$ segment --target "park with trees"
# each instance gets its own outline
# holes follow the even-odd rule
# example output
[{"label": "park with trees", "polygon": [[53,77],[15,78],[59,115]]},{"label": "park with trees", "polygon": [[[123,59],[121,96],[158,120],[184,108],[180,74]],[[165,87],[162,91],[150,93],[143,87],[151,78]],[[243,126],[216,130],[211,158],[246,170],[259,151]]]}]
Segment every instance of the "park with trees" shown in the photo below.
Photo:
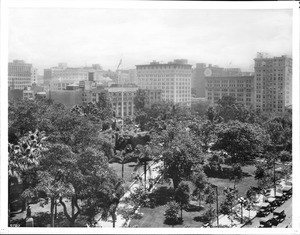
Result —
[{"label": "park with trees", "polygon": [[[215,106],[201,105],[192,108],[166,101],[153,104],[150,108],[145,106],[146,92],[138,91],[135,99],[136,115],[123,121],[123,126],[115,116],[107,94],[103,93],[100,102],[77,105],[71,109],[48,100],[15,100],[9,102],[8,144],[9,206],[8,204],[10,226],[25,226],[25,219],[17,216],[31,205],[31,213],[36,227],[76,227],[97,226],[99,220],[111,220],[114,228],[119,213],[128,222],[123,226],[138,227],[201,227],[205,224],[212,224],[220,214],[234,216],[234,206],[238,204],[238,197],[245,197],[250,208],[257,193],[276,186],[280,179],[289,180],[291,174],[292,148],[292,115],[291,110],[281,113],[266,114],[237,103],[233,97],[223,97]],[[161,163],[157,169],[158,175],[154,178],[151,174],[154,163]],[[134,182],[139,182],[139,186],[134,190],[130,190]],[[120,203],[131,206],[119,208]],[[124,195],[129,191],[130,195],[124,199]]]}]

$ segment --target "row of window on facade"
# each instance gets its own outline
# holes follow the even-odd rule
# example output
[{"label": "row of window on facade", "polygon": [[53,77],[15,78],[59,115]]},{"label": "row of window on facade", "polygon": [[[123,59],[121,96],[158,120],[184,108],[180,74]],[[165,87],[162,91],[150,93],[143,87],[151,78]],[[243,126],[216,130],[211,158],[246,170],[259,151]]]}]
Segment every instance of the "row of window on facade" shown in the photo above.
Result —
[{"label": "row of window on facade", "polygon": [[9,86],[11,84],[25,84],[23,85],[27,84],[25,85],[31,85],[31,81],[10,81],[8,82]]},{"label": "row of window on facade", "polygon": [[[131,116],[132,114],[132,112],[128,112],[124,111],[123,114],[123,116]],[[121,112],[116,112],[117,116],[121,117],[122,116],[122,112],[120,111]]]},{"label": "row of window on facade", "polygon": [[243,85],[245,84],[229,84],[229,86],[226,84],[221,84],[223,85],[217,84],[207,84],[207,87],[246,87],[250,88],[248,87],[253,87],[253,85],[249,84]]},{"label": "row of window on facade", "polygon": [[[265,104],[259,105],[261,104],[256,104],[256,107],[259,108],[275,108],[276,110],[276,108],[280,110],[284,107],[283,105],[269,104]],[[266,111],[265,109],[264,111]]]},{"label": "row of window on facade", "polygon": [[[123,104],[125,107],[128,103],[128,106],[130,106],[134,103],[130,102],[123,102]],[[122,102],[117,102],[119,103],[113,103],[113,106],[118,106],[116,105],[121,106],[122,104]]]},{"label": "row of window on facade", "polygon": [[207,79],[207,83],[227,83],[225,84],[230,83],[251,83],[254,81],[252,80],[211,80]]},{"label": "row of window on facade", "polygon": [[250,92],[253,90],[251,89],[244,89],[246,88],[240,89],[219,89],[215,88],[217,89],[207,89],[208,92],[216,91],[231,92]]},{"label": "row of window on facade", "polygon": [[185,89],[189,90],[190,88],[190,86],[182,86],[185,84],[175,84],[178,86],[173,86],[171,87],[166,85],[150,84],[144,84],[142,85],[147,86],[148,89],[160,89],[158,90],[167,89],[176,89],[174,88],[179,89],[179,88],[181,89]]},{"label": "row of window on facade", "polygon": [[182,81],[173,82],[175,81],[167,81],[169,82],[161,81],[150,81],[142,82],[143,85],[147,85],[145,84],[150,85],[190,85],[191,83],[190,81],[186,81],[180,80]]},{"label": "row of window on facade", "polygon": [[142,79],[147,78],[160,78],[164,79],[169,78],[173,79],[180,78],[185,78],[190,79],[191,77],[191,73],[181,72],[175,74],[175,73],[164,74],[150,73],[149,71],[149,74],[138,74],[138,78]]},{"label": "row of window on facade", "polygon": [[159,65],[161,66],[157,65],[159,66],[138,66],[138,70],[136,71],[139,71],[139,69],[144,70],[149,70],[151,71],[156,70],[161,71],[163,69],[185,69],[190,70],[191,68],[191,66],[187,65],[189,66],[177,65]]},{"label": "row of window on facade", "polygon": [[227,96],[227,94],[236,96],[241,97],[245,95],[247,97],[249,97],[253,94],[251,93],[235,93],[221,92],[222,93],[218,92],[208,92],[207,95],[209,96],[213,95],[217,96],[221,94],[225,96],[226,94]]},{"label": "row of window on facade", "polygon": [[[136,93],[134,92],[123,92],[123,96],[135,96]],[[122,92],[111,92],[110,94],[113,96],[122,96]]]},{"label": "row of window on facade", "polygon": [[277,101],[278,103],[282,103],[283,101],[283,96],[277,96],[277,98],[275,94],[275,96],[273,95],[265,95],[267,96],[256,95],[256,99],[259,100],[260,103],[262,97],[264,99],[269,99],[270,102],[270,100],[274,102],[272,103],[276,103],[276,98],[278,99]]},{"label": "row of window on facade", "polygon": [[[145,77],[141,77],[141,82],[166,82],[183,81],[191,81],[191,77],[189,76],[181,78],[183,77],[179,77],[175,76],[170,77],[166,77],[166,75],[164,76],[157,76],[159,75],[155,76],[151,77],[153,78],[147,79]],[[155,78],[156,77],[158,78]]]},{"label": "row of window on facade", "polygon": [[[253,100],[250,98],[236,97],[236,101],[238,102],[242,102],[247,101],[245,102],[250,102]],[[212,100],[217,101],[222,98],[220,97],[222,96],[208,96],[208,100]],[[236,96],[234,95],[229,95],[234,97]]]}]

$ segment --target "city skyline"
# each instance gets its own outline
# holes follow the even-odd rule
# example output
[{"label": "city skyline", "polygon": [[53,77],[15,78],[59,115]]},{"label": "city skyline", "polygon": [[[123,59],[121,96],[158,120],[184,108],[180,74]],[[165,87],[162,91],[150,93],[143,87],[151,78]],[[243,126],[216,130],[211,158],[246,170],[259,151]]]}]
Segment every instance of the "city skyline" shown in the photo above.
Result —
[{"label": "city skyline", "polygon": [[263,51],[275,56],[287,55],[292,57],[292,10],[186,10],[118,9],[48,9],[44,8],[32,9],[9,9],[9,61],[16,59],[22,59],[38,68],[41,75],[42,69],[55,66],[60,62],[67,62],[69,67],[77,67],[99,63],[105,69],[115,70],[122,57],[122,69],[135,68],[135,65],[146,64],[153,60],[166,62],[181,58],[188,59],[190,64],[203,63],[213,64],[223,67],[238,67],[245,71],[253,71],[254,59],[258,51]]}]

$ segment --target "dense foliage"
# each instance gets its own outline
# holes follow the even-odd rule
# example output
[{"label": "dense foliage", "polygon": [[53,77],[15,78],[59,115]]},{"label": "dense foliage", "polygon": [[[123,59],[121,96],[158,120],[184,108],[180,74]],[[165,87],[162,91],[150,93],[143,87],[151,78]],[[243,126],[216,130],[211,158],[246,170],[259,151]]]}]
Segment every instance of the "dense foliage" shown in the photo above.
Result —
[{"label": "dense foliage", "polygon": [[[231,97],[222,97],[216,106],[199,105],[192,109],[166,100],[146,107],[146,91],[139,90],[134,100],[137,110],[135,116],[126,119],[122,128],[115,119],[111,107],[111,103],[106,93],[101,93],[99,103],[85,103],[69,109],[60,104],[45,100],[10,101],[9,106],[9,175],[10,185],[18,179],[23,185],[22,197],[26,199],[43,197],[50,205],[51,225],[55,226],[55,208],[59,200],[64,209],[64,214],[72,226],[76,226],[76,219],[80,216],[86,216],[88,222],[91,226],[96,215],[100,213],[103,218],[112,217],[115,224],[118,203],[124,193],[123,180],[108,166],[111,162],[122,164],[122,179],[125,164],[134,161],[138,167],[143,167],[144,173],[143,184],[146,186],[148,162],[161,162],[160,173],[163,179],[172,182],[174,201],[168,203],[165,215],[167,223],[174,225],[178,222],[178,212],[186,207],[192,194],[201,202],[209,204],[205,211],[206,221],[209,222],[215,215],[212,205],[216,197],[214,190],[208,181],[209,177],[222,177],[232,180],[234,188],[225,190],[226,199],[220,205],[221,213],[231,215],[233,206],[236,202],[237,192],[235,188],[243,176],[242,166],[249,164],[256,165],[255,178],[262,189],[270,187],[282,177],[291,174],[291,168],[289,164],[292,160],[292,117],[291,112],[280,114],[265,114],[239,104]],[[132,211],[122,212],[126,217],[133,216],[138,207],[148,202],[148,193],[146,187],[141,187],[131,197]],[[274,172],[274,166],[279,160],[286,165],[280,174]],[[246,195],[249,201],[254,201],[254,192],[250,191]],[[185,181],[191,181],[194,187],[192,190]],[[68,209],[68,199],[71,209]]]},{"label": "dense foliage", "polygon": [[[85,115],[68,109],[63,106],[41,100],[39,101],[18,101],[10,104],[9,117],[10,155],[9,171],[11,176],[16,176],[16,171],[21,177],[21,182],[29,182],[27,178],[33,178],[30,183],[25,185],[22,196],[28,198],[45,197],[46,203],[50,197],[52,226],[54,226],[54,221],[53,210],[58,199],[63,207],[65,216],[69,221],[71,226],[75,226],[75,221],[79,215],[83,213],[89,217],[93,217],[98,213],[106,213],[114,202],[114,198],[120,198],[123,193],[119,186],[120,179],[116,175],[109,166],[108,162],[113,154],[113,143],[111,138],[111,134],[104,132],[101,125],[95,118],[90,117],[95,114],[93,110],[98,108],[90,105],[83,107]],[[47,141],[41,145],[44,138],[38,132],[30,133],[38,128],[43,131],[42,133],[47,136]],[[71,212],[68,207],[64,200],[69,198],[71,202]],[[25,127],[21,120],[24,118],[27,122]],[[25,133],[29,130],[29,136]],[[29,171],[29,167],[34,169]]]}]

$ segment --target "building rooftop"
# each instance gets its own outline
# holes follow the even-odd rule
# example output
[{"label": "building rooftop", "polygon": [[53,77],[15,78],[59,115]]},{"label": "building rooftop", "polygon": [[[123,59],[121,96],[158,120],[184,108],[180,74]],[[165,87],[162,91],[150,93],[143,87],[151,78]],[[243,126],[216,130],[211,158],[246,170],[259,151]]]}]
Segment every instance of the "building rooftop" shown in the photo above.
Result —
[{"label": "building rooftop", "polygon": [[136,65],[136,67],[145,66],[158,66],[156,65],[160,66],[173,65],[178,65],[193,66],[187,63],[189,62],[185,59],[174,59],[176,60],[166,63],[161,63],[157,61],[153,61],[148,64],[140,65]]}]

